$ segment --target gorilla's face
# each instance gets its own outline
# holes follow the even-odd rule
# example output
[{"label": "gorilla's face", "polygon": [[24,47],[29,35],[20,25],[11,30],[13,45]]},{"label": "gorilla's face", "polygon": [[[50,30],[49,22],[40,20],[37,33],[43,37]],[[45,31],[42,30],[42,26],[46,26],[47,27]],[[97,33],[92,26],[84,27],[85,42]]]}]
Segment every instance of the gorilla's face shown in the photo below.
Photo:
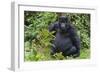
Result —
[{"label": "gorilla's face", "polygon": [[59,24],[61,32],[66,32],[68,25],[68,18],[65,16],[61,16],[59,19]]},{"label": "gorilla's face", "polygon": [[65,23],[60,23],[60,27],[61,31],[66,31],[67,24]]}]

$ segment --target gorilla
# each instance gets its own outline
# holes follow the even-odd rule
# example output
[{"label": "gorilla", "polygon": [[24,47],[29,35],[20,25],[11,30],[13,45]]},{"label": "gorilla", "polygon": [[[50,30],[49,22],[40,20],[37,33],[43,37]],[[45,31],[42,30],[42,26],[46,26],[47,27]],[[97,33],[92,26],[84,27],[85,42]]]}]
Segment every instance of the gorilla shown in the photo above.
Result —
[{"label": "gorilla", "polygon": [[56,53],[62,52],[62,54],[64,57],[68,56],[72,56],[74,58],[78,57],[80,54],[80,39],[78,35],[77,36],[77,32],[74,26],[72,26],[70,22],[68,17],[66,16],[61,16],[57,19],[59,20],[54,23],[55,24],[49,25],[49,32],[55,31],[54,32],[56,33],[52,34],[56,37],[50,42],[54,45],[51,46],[51,55],[54,55]]}]

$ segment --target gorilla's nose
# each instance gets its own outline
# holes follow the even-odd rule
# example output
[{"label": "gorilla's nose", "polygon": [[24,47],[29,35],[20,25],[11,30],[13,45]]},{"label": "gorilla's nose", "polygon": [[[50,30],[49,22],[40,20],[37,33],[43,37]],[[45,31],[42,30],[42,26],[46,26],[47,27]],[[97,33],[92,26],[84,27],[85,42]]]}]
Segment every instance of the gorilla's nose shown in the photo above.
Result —
[{"label": "gorilla's nose", "polygon": [[61,26],[61,28],[65,28],[65,23],[62,23]]}]

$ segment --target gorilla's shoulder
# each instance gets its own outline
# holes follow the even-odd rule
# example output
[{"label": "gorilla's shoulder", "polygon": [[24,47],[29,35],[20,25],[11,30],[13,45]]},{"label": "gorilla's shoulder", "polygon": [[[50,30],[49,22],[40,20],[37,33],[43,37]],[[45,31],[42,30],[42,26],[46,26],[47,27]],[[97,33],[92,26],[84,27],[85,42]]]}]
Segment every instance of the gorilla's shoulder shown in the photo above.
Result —
[{"label": "gorilla's shoulder", "polygon": [[57,21],[52,24],[54,25],[58,25],[60,23]]},{"label": "gorilla's shoulder", "polygon": [[69,29],[75,29],[75,26],[73,24],[69,24],[71,25],[68,25]]}]

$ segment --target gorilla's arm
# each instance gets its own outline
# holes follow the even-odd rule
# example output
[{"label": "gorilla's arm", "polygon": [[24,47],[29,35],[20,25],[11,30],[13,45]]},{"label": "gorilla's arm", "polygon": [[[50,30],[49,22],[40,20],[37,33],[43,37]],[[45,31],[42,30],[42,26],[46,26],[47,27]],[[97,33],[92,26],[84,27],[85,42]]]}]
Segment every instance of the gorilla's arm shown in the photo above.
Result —
[{"label": "gorilla's arm", "polygon": [[79,50],[80,50],[80,40],[79,36],[78,36],[76,31],[74,27],[72,26],[70,26],[69,31],[70,36],[72,40],[73,45]]},{"label": "gorilla's arm", "polygon": [[49,31],[51,32],[52,31],[56,31],[59,26],[58,27],[58,22],[56,22],[52,24],[49,26]]}]

